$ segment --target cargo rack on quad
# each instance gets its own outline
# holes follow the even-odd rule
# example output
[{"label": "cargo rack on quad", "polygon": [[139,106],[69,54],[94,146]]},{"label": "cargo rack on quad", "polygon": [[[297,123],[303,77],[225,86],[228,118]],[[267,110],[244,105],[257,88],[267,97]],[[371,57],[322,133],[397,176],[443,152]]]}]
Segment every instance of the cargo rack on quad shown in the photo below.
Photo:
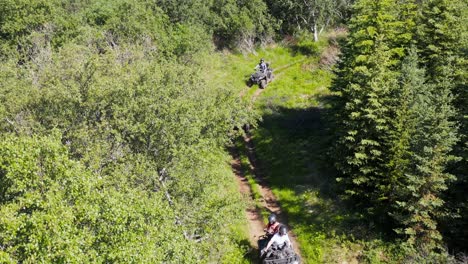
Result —
[{"label": "cargo rack on quad", "polygon": [[296,253],[295,255],[286,257],[286,258],[277,259],[275,258],[267,258],[263,259],[261,263],[264,264],[299,264],[300,262],[300,260]]}]

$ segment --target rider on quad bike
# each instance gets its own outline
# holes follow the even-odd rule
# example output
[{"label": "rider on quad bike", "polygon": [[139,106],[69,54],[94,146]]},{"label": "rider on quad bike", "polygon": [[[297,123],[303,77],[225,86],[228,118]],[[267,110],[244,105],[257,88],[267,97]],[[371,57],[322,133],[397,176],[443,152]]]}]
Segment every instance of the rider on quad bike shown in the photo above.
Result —
[{"label": "rider on quad bike", "polygon": [[273,79],[273,70],[270,68],[268,63],[265,63],[264,59],[262,58],[259,63],[255,68],[256,72],[252,74],[247,82],[247,84],[250,88],[253,84],[258,84],[261,89],[265,88],[268,83]]},{"label": "rider on quad bike", "polygon": [[268,67],[263,58],[261,58],[259,64],[254,68],[257,69],[261,72],[264,73],[266,72]]},{"label": "rider on quad bike", "polygon": [[268,222],[267,227],[263,230],[266,232],[266,236],[270,238],[276,233],[278,232],[280,225],[280,224],[281,223],[277,222],[276,215],[272,213],[273,214],[270,214],[268,218]]},{"label": "rider on quad bike", "polygon": [[260,250],[260,258],[262,264],[283,264],[288,263],[295,264],[299,264],[300,260],[298,256],[294,251],[290,240],[288,236],[286,226],[281,225],[278,232],[273,236],[265,247]]},{"label": "rider on quad bike", "polygon": [[259,240],[258,241],[258,245],[259,249],[260,249],[264,248],[273,236],[278,232],[281,225],[277,220],[277,216],[273,213],[268,216],[268,223],[265,229],[264,230],[265,234],[261,236]]}]

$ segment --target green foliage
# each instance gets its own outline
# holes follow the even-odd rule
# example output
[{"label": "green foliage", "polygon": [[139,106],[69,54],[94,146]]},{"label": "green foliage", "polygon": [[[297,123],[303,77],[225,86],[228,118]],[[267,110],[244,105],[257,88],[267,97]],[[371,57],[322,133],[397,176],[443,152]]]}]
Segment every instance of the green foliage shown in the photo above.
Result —
[{"label": "green foliage", "polygon": [[399,42],[394,39],[401,25],[397,18],[392,1],[358,1],[355,6],[356,15],[351,19],[349,40],[345,48],[342,61],[337,71],[337,76],[331,90],[339,93],[339,99],[334,106],[336,113],[337,148],[333,150],[337,163],[337,168],[343,172],[343,177],[338,178],[342,183],[348,195],[356,197],[372,213],[376,213],[389,197],[391,190],[389,180],[386,176],[387,168],[385,160],[388,155],[390,146],[389,142],[393,128],[392,123],[393,118],[394,92],[397,88],[397,72],[393,69],[398,63],[398,57],[402,55],[402,49]]},{"label": "green foliage", "polygon": [[461,161],[451,166],[450,171],[457,177],[457,181],[446,192],[447,208],[451,215],[457,218],[447,217],[443,218],[443,230],[451,246],[465,250],[468,211],[465,192],[467,185],[467,140],[467,90],[466,82],[467,64],[466,57],[467,45],[467,30],[468,24],[466,20],[468,9],[466,1],[425,1],[420,8],[419,24],[417,34],[418,53],[421,58],[421,64],[426,67],[428,81],[438,86],[448,86],[454,96],[453,105],[457,111],[457,119],[459,126],[459,141],[453,153],[461,158]]},{"label": "green foliage", "polygon": [[465,30],[467,26],[463,19],[464,14],[466,14],[467,4],[463,1],[458,1],[433,0],[426,1],[419,6],[420,14],[418,18],[417,36],[418,52],[424,65],[427,69],[428,73],[432,80],[437,80],[437,76],[441,76],[442,73],[446,74],[451,72],[445,72],[440,68],[445,67],[456,67],[463,55],[461,54],[466,38]]},{"label": "green foliage", "polygon": [[271,37],[276,26],[276,22],[268,12],[268,8],[263,0],[243,0],[239,1],[231,0],[217,0],[213,2],[211,9],[214,14],[212,22],[212,27],[216,41],[219,45],[234,48],[239,48],[243,50],[253,51],[256,40],[263,42],[268,42]]},{"label": "green foliage", "polygon": [[408,236],[408,243],[431,248],[433,241],[440,241],[442,237],[436,229],[437,223],[434,217],[441,213],[443,202],[440,196],[441,192],[447,189],[447,182],[455,178],[444,171],[446,165],[453,157],[449,155],[450,151],[456,140],[453,122],[449,121],[454,114],[453,109],[450,104],[452,100],[449,85],[439,86],[425,85],[424,72],[419,69],[416,54],[413,50],[403,64],[402,75],[401,100],[403,104],[397,112],[399,132],[396,137],[400,139],[396,146],[401,151],[395,151],[400,159],[391,161],[396,165],[395,175],[399,186],[394,194],[398,213],[395,215],[400,223],[405,226],[397,231]]},{"label": "green foliage", "polygon": [[[95,1],[8,3],[1,7],[5,14],[1,19],[2,53],[0,88],[0,133],[2,138],[0,170],[0,230],[1,262],[42,263],[160,263],[242,263],[247,249],[241,227],[246,222],[241,213],[244,207],[227,162],[228,157],[222,148],[230,141],[232,128],[254,119],[243,103],[227,84],[212,84],[200,69],[208,68],[212,51],[210,33],[201,25],[193,26],[182,23],[173,23],[155,2],[123,1]],[[18,41],[22,44],[20,50],[15,46]]]},{"label": "green foliage", "polygon": [[202,0],[190,1],[157,0],[157,3],[166,13],[172,22],[188,24],[192,27],[196,25],[203,27],[206,31],[212,33],[215,41],[219,48],[229,48],[249,51],[253,51],[254,45],[258,42],[267,42],[273,35],[276,28],[276,23],[268,12],[267,7],[263,0],[246,1],[222,0],[200,1]]},{"label": "green foliage", "polygon": [[142,192],[132,192],[122,195],[127,192],[109,186],[80,164],[68,158],[68,153],[57,137],[18,137],[6,134],[2,139],[1,154],[1,199],[0,242],[3,251],[2,262],[6,261],[30,263],[39,262],[53,263],[68,262],[76,263],[89,262],[127,262],[156,261],[164,259],[162,253],[155,254],[157,245],[148,243],[153,239],[160,240],[162,235],[152,223],[159,222],[163,226],[169,224],[164,219],[168,217],[161,195],[149,196]]},{"label": "green foliage", "polygon": [[[453,75],[454,69],[449,59],[455,52],[448,52],[439,59],[449,64],[438,64],[438,55],[433,54],[430,60],[426,60],[433,49],[431,45],[447,47],[456,44],[449,38],[445,38],[446,44],[441,44],[440,37],[435,37],[419,46],[424,65],[430,73],[427,77],[418,67],[418,56],[414,50],[403,60],[413,43],[417,43],[425,38],[418,32],[436,32],[424,23],[419,23],[417,9],[426,10],[436,2],[440,5],[438,10],[450,10],[447,5],[442,9],[443,1],[427,2],[419,5],[414,1],[405,1],[398,6],[392,1],[358,1],[355,6],[356,15],[351,19],[350,30],[350,37],[345,48],[342,61],[337,71],[337,78],[332,88],[337,94],[338,99],[335,103],[337,138],[337,146],[334,151],[337,156],[337,167],[344,175],[338,178],[348,196],[354,196],[361,207],[374,214],[377,221],[384,221],[388,227],[397,227],[396,232],[404,235],[409,245],[419,247],[423,245],[429,250],[440,245],[442,238],[437,227],[437,219],[443,212],[442,194],[448,187],[448,183],[455,178],[446,172],[447,165],[456,159],[450,154],[457,139],[457,131],[453,119],[455,115],[452,96],[453,86],[449,80]],[[388,212],[394,217],[395,225],[387,218]],[[444,21],[450,24],[451,19]]]},{"label": "green foliage", "polygon": [[300,52],[305,55],[312,56],[316,56],[318,55],[319,47],[318,43],[313,41],[313,37],[310,36],[310,34],[302,34],[298,37],[298,41],[294,48],[298,50]]},{"label": "green foliage", "polygon": [[[139,236],[141,229],[132,230],[114,222],[122,214],[122,225],[133,221],[134,216],[148,223],[148,228],[165,230],[160,234],[172,238],[149,235],[145,238],[155,242],[162,257],[153,261],[207,262],[212,258],[220,258],[235,251],[234,241],[226,224],[236,225],[243,219],[236,215],[242,208],[235,186],[229,185],[231,181],[229,169],[217,161],[225,159],[219,148],[228,141],[227,132],[244,121],[236,118],[238,112],[242,112],[242,107],[227,89],[215,89],[205,84],[191,68],[173,63],[159,64],[151,58],[144,59],[142,50],[128,46],[124,54],[110,51],[104,56],[95,56],[86,48],[70,45],[59,50],[43,69],[33,67],[27,71],[17,70],[24,77],[19,80],[7,64],[1,92],[5,101],[2,119],[12,121],[2,123],[4,130],[25,134],[46,134],[53,129],[57,129],[61,135],[61,141],[70,147],[70,157],[81,162],[110,188],[110,193],[105,192],[102,207],[106,214],[96,216],[95,231],[99,236],[90,236],[100,242],[91,249],[103,256],[103,262],[147,262],[128,259],[137,251],[156,251],[154,248],[145,249],[138,246],[147,244],[133,238]],[[159,221],[158,217],[149,219],[135,214],[141,207],[142,212],[152,210],[142,204],[165,211],[165,221]],[[160,204],[155,204],[139,196],[151,197],[156,190]],[[36,254],[34,250],[15,259],[22,260]],[[19,239],[12,245],[22,246],[23,240]],[[151,257],[146,255],[141,252],[141,258]],[[114,237],[122,235],[122,241]],[[196,241],[204,237],[202,244]],[[216,250],[213,244],[221,245]],[[122,232],[128,232],[128,239]],[[218,193],[218,188],[226,190]],[[128,240],[138,243],[133,245]]]},{"label": "green foliage", "polygon": [[2,15],[0,22],[1,34],[2,40],[10,40],[17,41],[27,34],[44,26],[51,18],[51,12],[53,8],[54,2],[41,0],[33,1],[14,1],[4,0],[0,8]]},{"label": "green foliage", "polygon": [[287,34],[291,34],[305,30],[314,34],[313,39],[314,41],[318,41],[318,34],[323,32],[323,30],[337,25],[349,19],[349,13],[351,5],[354,1],[350,0],[341,0],[337,1],[323,0],[308,1],[290,0],[284,0],[278,1],[268,0],[267,2],[273,16],[281,22],[281,28],[283,33]]}]

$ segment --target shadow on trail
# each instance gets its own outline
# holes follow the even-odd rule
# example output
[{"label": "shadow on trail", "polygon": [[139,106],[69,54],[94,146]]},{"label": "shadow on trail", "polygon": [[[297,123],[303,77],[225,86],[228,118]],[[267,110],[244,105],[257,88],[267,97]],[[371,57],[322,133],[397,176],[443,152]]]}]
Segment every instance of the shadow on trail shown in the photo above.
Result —
[{"label": "shadow on trail", "polygon": [[324,118],[325,110],[317,107],[306,109],[291,109],[279,107],[274,109],[270,115],[264,116],[259,128],[254,135],[254,140],[256,147],[256,152],[261,162],[262,169],[272,186],[279,185],[295,186],[296,185],[312,185],[324,192],[328,192],[329,189],[334,186],[335,178],[335,173],[327,155],[331,142],[331,134],[327,131],[326,122]]},{"label": "shadow on trail", "polygon": [[259,261],[258,254],[258,250],[254,248],[252,248],[248,239],[244,239],[240,241],[239,240],[238,245],[242,248],[248,248],[248,250],[246,254],[244,256],[244,260],[248,261],[250,263],[258,263]]},{"label": "shadow on trail", "polygon": [[[270,114],[263,116],[263,120],[258,129],[253,132],[257,165],[261,173],[260,184],[264,183],[275,189],[280,191],[280,198],[281,206],[287,214],[287,218],[292,228],[300,229],[299,235],[306,234],[310,236],[307,240],[312,239],[315,233],[326,236],[343,236],[366,240],[376,236],[374,224],[365,219],[361,212],[351,210],[349,206],[345,206],[338,196],[336,180],[337,173],[334,169],[329,153],[332,142],[332,133],[326,118],[326,109],[318,107],[303,109],[290,109],[276,106],[269,110]],[[330,98],[324,97],[319,100],[325,104]]]}]

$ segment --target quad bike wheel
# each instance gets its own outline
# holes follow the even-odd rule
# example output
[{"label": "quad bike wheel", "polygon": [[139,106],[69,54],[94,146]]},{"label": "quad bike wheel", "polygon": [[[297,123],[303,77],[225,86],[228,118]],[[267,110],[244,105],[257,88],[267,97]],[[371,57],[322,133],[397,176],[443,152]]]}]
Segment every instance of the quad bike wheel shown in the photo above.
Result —
[{"label": "quad bike wheel", "polygon": [[267,80],[263,79],[261,80],[259,85],[261,89],[264,89],[265,88],[267,84]]},{"label": "quad bike wheel", "polygon": [[268,79],[268,83],[269,83],[273,80],[274,76],[272,73],[271,73],[269,77],[266,79]]},{"label": "quad bike wheel", "polygon": [[246,84],[247,84],[248,87],[252,87],[254,83],[253,82],[251,79],[249,79]]}]

